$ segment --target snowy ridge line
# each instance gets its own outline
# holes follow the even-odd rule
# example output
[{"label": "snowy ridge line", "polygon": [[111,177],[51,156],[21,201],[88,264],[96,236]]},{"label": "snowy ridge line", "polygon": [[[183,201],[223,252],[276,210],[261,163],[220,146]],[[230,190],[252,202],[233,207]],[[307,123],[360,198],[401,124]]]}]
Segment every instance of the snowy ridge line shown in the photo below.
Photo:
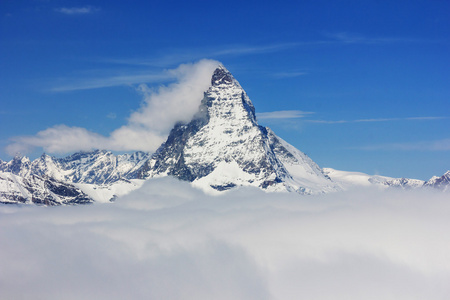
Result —
[{"label": "snowy ridge line", "polygon": [[345,189],[356,187],[368,187],[373,186],[381,188],[394,188],[407,189],[428,188],[432,188],[444,191],[450,191],[449,187],[450,185],[450,170],[440,177],[434,176],[427,181],[417,179],[401,178],[396,178],[377,175],[369,175],[364,173],[358,172],[341,171],[330,168],[324,168],[323,170],[326,175],[339,184]]}]

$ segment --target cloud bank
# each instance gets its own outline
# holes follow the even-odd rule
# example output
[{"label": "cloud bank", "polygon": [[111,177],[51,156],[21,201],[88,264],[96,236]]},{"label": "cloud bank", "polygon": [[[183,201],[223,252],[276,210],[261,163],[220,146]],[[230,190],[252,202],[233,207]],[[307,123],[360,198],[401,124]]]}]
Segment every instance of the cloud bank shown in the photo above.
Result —
[{"label": "cloud bank", "polygon": [[84,128],[59,125],[40,131],[34,136],[21,136],[12,138],[12,143],[5,148],[11,156],[18,152],[25,153],[29,152],[36,147],[42,147],[47,153],[65,153],[82,150],[103,149],[122,151],[138,150],[145,151],[154,151],[164,141],[173,125],[178,121],[188,122],[197,111],[204,93],[209,88],[211,75],[220,62],[212,60],[202,60],[193,64],[182,64],[178,68],[166,71],[170,77],[178,79],[178,81],[167,86],[163,86],[156,90],[151,90],[144,84],[139,85],[139,91],[143,94],[144,100],[140,109],[130,115],[127,124],[111,132],[109,136],[103,136]]},{"label": "cloud bank", "polygon": [[10,299],[61,299],[61,294],[66,299],[304,299],[447,299],[450,294],[450,238],[448,234],[450,206],[448,195],[421,191],[394,191],[386,192],[366,190],[315,196],[303,196],[287,193],[270,194],[254,189],[240,189],[214,197],[207,196],[185,183],[169,178],[146,181],[143,187],[111,204],[69,207],[32,207],[0,206],[0,268],[0,281],[3,297]]}]

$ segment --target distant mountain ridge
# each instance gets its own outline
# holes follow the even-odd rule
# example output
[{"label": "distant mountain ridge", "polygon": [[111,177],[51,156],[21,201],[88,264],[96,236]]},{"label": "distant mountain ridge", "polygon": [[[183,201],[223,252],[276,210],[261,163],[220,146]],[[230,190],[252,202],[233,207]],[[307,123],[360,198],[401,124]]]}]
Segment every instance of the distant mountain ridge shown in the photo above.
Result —
[{"label": "distant mountain ridge", "polygon": [[[0,170],[4,175],[1,179],[4,183],[0,188],[1,194],[0,202],[9,203],[19,196],[13,196],[21,194],[23,199],[17,202],[23,203],[28,202],[41,204],[47,202],[44,194],[53,195],[54,200],[51,205],[64,204],[82,204],[96,200],[88,195],[84,195],[89,201],[84,200],[80,198],[72,199],[72,194],[84,188],[79,184],[88,184],[105,189],[106,186],[125,181],[130,183],[129,179],[139,178],[138,171],[142,164],[150,157],[150,153],[138,152],[131,154],[114,155],[111,151],[99,150],[89,152],[79,152],[63,158],[57,158],[44,154],[32,162],[26,157],[15,156],[10,162],[0,161]],[[45,188],[51,184],[66,185],[66,190],[53,190]],[[48,183],[41,185],[40,181]],[[45,190],[45,192],[36,193],[41,190]]]},{"label": "distant mountain ridge", "polygon": [[269,128],[258,125],[253,104],[239,83],[225,67],[219,66],[212,75],[210,88],[205,92],[198,111],[190,122],[176,124],[165,141],[154,154],[139,152],[117,155],[105,150],[97,150],[89,152],[78,152],[64,158],[56,158],[45,154],[32,161],[25,157],[17,156],[8,162],[0,160],[0,203],[31,203],[47,205],[76,204],[85,204],[97,201],[106,202],[141,186],[144,180],[158,177],[171,176],[189,182],[207,192],[218,193],[238,186],[254,186],[270,192],[294,192],[307,195],[339,191],[354,186],[362,186],[373,185],[383,187],[409,188],[430,187],[446,191],[450,183],[450,172],[445,173],[442,177],[434,177],[426,182],[420,180],[367,175],[360,173],[339,171],[331,169],[322,169],[306,155],[277,136]]},{"label": "distant mountain ridge", "polygon": [[345,189],[355,187],[365,187],[372,186],[384,188],[416,189],[419,188],[431,188],[446,191],[450,190],[450,171],[448,171],[440,177],[434,176],[427,181],[415,179],[401,178],[395,178],[377,175],[370,175],[363,173],[357,172],[341,171],[330,168],[324,168],[323,170],[326,175],[339,184]]}]

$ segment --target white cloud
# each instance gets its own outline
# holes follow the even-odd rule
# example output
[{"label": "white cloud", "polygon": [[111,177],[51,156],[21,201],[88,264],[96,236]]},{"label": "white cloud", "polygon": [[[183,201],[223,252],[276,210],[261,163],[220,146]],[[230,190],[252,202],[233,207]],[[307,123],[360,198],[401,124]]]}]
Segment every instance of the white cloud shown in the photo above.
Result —
[{"label": "white cloud", "polygon": [[379,122],[403,121],[418,121],[437,120],[446,119],[446,117],[432,117],[428,116],[426,117],[418,117],[396,118],[373,118],[367,119],[345,120],[335,120],[337,121],[329,120],[305,120],[305,122],[323,124],[333,124],[354,123]]},{"label": "white cloud", "polygon": [[78,7],[69,7],[71,8],[65,7],[55,9],[55,11],[56,11],[63,14],[72,15],[76,15],[91,14],[98,11],[99,9],[92,6],[86,5],[88,6]]},{"label": "white cloud", "polygon": [[7,146],[7,151],[11,154],[18,152],[25,153],[30,151],[35,147],[42,147],[46,151],[50,153],[65,153],[69,149],[87,150],[92,149],[93,144],[103,144],[107,141],[106,137],[100,135],[89,131],[87,129],[78,127],[69,127],[65,125],[58,125],[39,132],[34,136],[21,136],[12,138],[13,143]]},{"label": "white cloud", "polygon": [[257,113],[257,117],[259,120],[280,119],[285,119],[302,118],[306,116],[304,115],[311,114],[313,113],[311,112],[307,112],[296,110],[283,110],[285,111],[281,111],[265,112]]},{"label": "white cloud", "polygon": [[424,141],[409,143],[394,143],[390,144],[372,145],[360,147],[357,149],[368,150],[391,150],[414,151],[450,151],[450,139],[443,139],[439,140],[429,141]]},{"label": "white cloud", "polygon": [[166,70],[159,73],[148,73],[148,71],[144,74],[140,73],[130,74],[111,76],[91,78],[75,79],[71,79],[69,83],[62,84],[51,88],[50,87],[49,91],[54,92],[64,92],[80,90],[86,90],[109,87],[118,86],[138,84],[145,82],[153,82],[151,83],[160,82],[176,79],[175,74],[171,73]]},{"label": "white cloud", "polygon": [[13,155],[17,152],[25,153],[36,147],[42,147],[47,153],[66,153],[80,150],[103,149],[126,151],[134,150],[153,151],[163,142],[170,130],[176,122],[181,121],[188,122],[197,111],[204,93],[209,86],[212,74],[219,62],[211,60],[202,60],[194,64],[182,64],[178,68],[166,71],[170,77],[178,79],[178,81],[167,86],[163,86],[154,92],[144,85],[139,85],[139,90],[144,96],[144,102],[139,110],[131,114],[126,125],[111,132],[109,136],[103,136],[79,127],[71,127],[64,125],[59,125],[40,131],[34,136],[21,136],[12,138],[12,143],[6,147],[8,152]]},{"label": "white cloud", "polygon": [[187,61],[197,60],[204,57],[218,57],[237,56],[259,54],[278,52],[297,47],[300,43],[276,43],[278,44],[254,45],[225,45],[210,47],[193,48],[173,49],[167,49],[164,54],[158,57],[146,58],[116,59],[97,59],[94,61],[122,65],[162,67],[165,67],[169,65],[179,64],[180,62]]},{"label": "white cloud", "polygon": [[436,42],[432,40],[419,39],[402,37],[374,37],[366,36],[358,34],[345,32],[339,32],[337,33],[325,33],[324,36],[333,40],[335,40],[340,43],[351,44],[379,44],[402,43],[413,43],[432,42]]},{"label": "white cloud", "polygon": [[450,203],[446,194],[421,191],[410,192],[365,190],[316,196],[302,196],[290,193],[265,193],[256,189],[239,189],[214,197],[205,195],[188,184],[171,178],[149,180],[142,188],[110,204],[56,208],[0,206],[0,254],[2,296],[9,299],[60,299],[62,294],[67,299],[187,299],[338,299],[446,299],[450,292],[450,237],[447,230],[450,226]]},{"label": "white cloud", "polygon": [[274,77],[279,79],[290,78],[302,76],[308,74],[305,72],[293,71],[291,72],[279,72],[271,74],[273,78]]}]

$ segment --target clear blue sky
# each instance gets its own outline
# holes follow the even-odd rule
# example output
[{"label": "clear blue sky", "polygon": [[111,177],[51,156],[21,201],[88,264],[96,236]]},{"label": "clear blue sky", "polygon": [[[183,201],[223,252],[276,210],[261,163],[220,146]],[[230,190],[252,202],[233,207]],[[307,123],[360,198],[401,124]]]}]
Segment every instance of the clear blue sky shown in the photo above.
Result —
[{"label": "clear blue sky", "polygon": [[[164,70],[177,68],[181,63],[195,62],[203,58],[220,60],[237,78],[252,100],[258,112],[289,111],[281,114],[284,118],[260,119],[260,124],[271,127],[277,134],[307,154],[321,166],[388,176],[427,179],[433,175],[442,175],[450,166],[450,2],[445,0],[407,1],[123,1],[23,1],[1,0],[0,8],[0,159],[11,159],[5,148],[16,136],[34,136],[40,131],[61,124],[83,128],[105,136],[125,124],[131,113],[140,107],[143,97],[136,89],[142,82],[153,88],[170,82],[163,76]],[[41,147],[28,154],[32,159],[43,152]]]}]

